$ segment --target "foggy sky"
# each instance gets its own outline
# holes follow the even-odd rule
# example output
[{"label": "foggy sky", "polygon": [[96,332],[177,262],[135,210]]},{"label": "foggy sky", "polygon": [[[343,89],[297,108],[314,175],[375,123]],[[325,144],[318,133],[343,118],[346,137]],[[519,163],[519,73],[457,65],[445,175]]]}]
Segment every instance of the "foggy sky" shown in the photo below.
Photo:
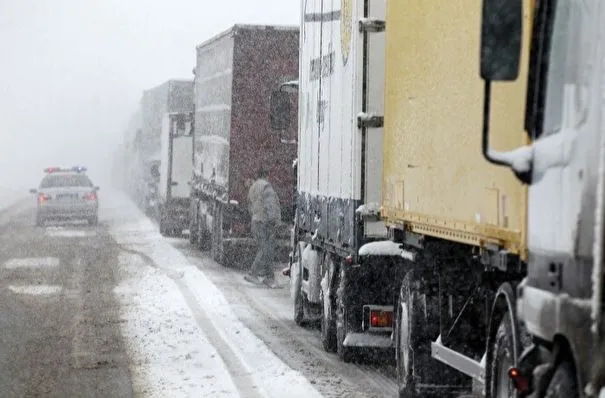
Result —
[{"label": "foggy sky", "polygon": [[37,187],[45,166],[83,164],[88,165],[90,177],[106,181],[103,171],[110,169],[111,153],[120,142],[129,118],[136,108],[142,91],[172,78],[192,78],[191,70],[195,64],[195,46],[236,23],[299,24],[299,0],[0,0],[0,149],[0,189],[8,187]]}]

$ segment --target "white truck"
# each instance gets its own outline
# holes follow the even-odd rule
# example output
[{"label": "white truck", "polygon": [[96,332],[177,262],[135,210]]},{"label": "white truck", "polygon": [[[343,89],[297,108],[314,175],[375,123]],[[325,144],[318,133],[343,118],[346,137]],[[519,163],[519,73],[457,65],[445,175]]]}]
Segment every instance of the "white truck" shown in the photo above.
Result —
[{"label": "white truck", "polygon": [[192,139],[193,125],[193,113],[165,113],[162,119],[160,142],[161,154],[159,172],[159,191],[157,207],[157,219],[159,223],[160,233],[164,235],[179,235],[189,226],[190,182],[192,174],[191,166],[193,154],[193,143]]},{"label": "white truck", "polygon": [[605,324],[603,318],[603,267],[605,192],[605,132],[604,128],[605,46],[605,3],[600,0],[583,0],[536,1],[532,28],[526,118],[530,141],[527,145],[505,152],[496,152],[488,143],[490,132],[495,141],[502,137],[489,129],[491,82],[511,82],[524,77],[519,55],[523,16],[528,0],[483,0],[481,76],[485,79],[485,127],[483,131],[483,153],[488,162],[509,167],[528,188],[528,272],[516,290],[516,301],[510,310],[518,315],[518,322],[510,325],[513,331],[522,325],[531,337],[531,345],[521,352],[516,334],[508,333],[506,351],[510,352],[507,364],[494,372],[493,388],[486,390],[490,396],[549,397],[595,397],[605,383]]},{"label": "white truck", "polygon": [[[294,302],[294,320],[299,325],[312,320],[320,320],[322,345],[326,351],[336,351],[343,361],[354,360],[356,350],[386,351],[391,359],[393,354],[392,333],[394,304],[399,284],[405,270],[399,250],[393,257],[389,255],[392,245],[384,244],[387,231],[383,223],[372,217],[381,199],[382,135],[384,92],[384,34],[385,0],[364,1],[349,0],[340,2],[301,1],[300,61],[298,82],[285,82],[271,97],[271,118],[273,130],[284,131],[289,126],[290,96],[288,91],[298,86],[298,144],[296,204],[290,265],[283,273],[291,278],[291,295]],[[373,241],[383,241],[372,246]]]}]

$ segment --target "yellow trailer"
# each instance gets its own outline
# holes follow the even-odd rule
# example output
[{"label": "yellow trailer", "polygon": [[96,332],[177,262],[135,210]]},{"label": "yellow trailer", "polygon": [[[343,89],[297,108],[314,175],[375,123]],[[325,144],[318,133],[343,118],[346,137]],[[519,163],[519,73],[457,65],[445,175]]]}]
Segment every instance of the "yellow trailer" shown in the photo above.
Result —
[{"label": "yellow trailer", "polygon": [[[384,131],[383,196],[381,215],[390,226],[398,226],[420,234],[477,246],[494,244],[524,257],[526,252],[526,214],[527,190],[509,170],[486,163],[480,151],[483,110],[483,82],[480,77],[478,58],[480,41],[481,1],[392,0],[388,3],[386,39],[387,44]],[[504,150],[514,149],[529,142],[524,127],[526,85],[528,79],[522,78],[513,82],[498,85],[492,94],[492,107],[490,129],[493,134],[492,146]],[[527,60],[519,74],[526,76]],[[528,49],[527,35],[523,46]]]},{"label": "yellow trailer", "polygon": [[[482,138],[485,84],[480,75],[480,54],[482,1],[390,0],[387,7],[386,28],[386,67],[383,164],[381,217],[388,227],[389,237],[403,249],[402,255],[415,263],[403,281],[397,307],[395,338],[400,397],[424,396],[425,392],[439,392],[470,389],[472,385],[486,385],[490,395],[490,380],[500,377],[507,351],[513,363],[522,345],[518,343],[521,333],[514,316],[514,291],[525,272],[527,253],[527,190],[509,170],[487,163],[482,153]],[[533,8],[533,1],[525,1],[523,7],[523,27],[521,65],[518,80],[495,85],[491,90],[490,146],[499,150],[512,150],[530,142],[525,127],[525,115]]]}]

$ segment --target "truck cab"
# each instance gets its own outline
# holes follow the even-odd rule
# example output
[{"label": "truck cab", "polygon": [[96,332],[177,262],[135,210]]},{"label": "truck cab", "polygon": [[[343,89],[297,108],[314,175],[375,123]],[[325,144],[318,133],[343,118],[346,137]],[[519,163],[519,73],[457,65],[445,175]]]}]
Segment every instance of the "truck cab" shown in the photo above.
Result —
[{"label": "truck cab", "polygon": [[483,143],[483,156],[491,163],[508,167],[529,187],[528,212],[528,255],[527,274],[517,288],[518,335],[523,331],[531,337],[531,343],[509,369],[503,369],[509,377],[491,381],[497,385],[496,392],[507,390],[505,384],[513,384],[519,396],[540,397],[544,396],[579,397],[595,396],[602,383],[603,369],[595,371],[602,345],[603,276],[602,271],[605,141],[603,126],[604,30],[605,4],[597,0],[544,0],[535,2],[526,108],[526,127],[530,144],[507,151],[499,151],[489,146],[490,95],[492,82],[511,82],[519,77],[521,24],[524,0],[484,0],[482,21],[481,76],[485,81]]}]

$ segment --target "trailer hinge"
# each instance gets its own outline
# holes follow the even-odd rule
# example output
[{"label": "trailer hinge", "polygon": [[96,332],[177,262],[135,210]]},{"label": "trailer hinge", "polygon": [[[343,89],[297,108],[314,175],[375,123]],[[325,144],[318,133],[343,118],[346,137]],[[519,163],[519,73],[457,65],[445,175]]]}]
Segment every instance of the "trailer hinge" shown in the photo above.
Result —
[{"label": "trailer hinge", "polygon": [[378,32],[382,32],[385,30],[386,24],[384,20],[373,19],[367,18],[363,18],[359,20],[359,33],[367,32],[371,33]]},{"label": "trailer hinge", "polygon": [[371,128],[379,128],[383,127],[384,123],[384,117],[363,112],[357,115],[357,124],[358,128],[368,127]]}]

